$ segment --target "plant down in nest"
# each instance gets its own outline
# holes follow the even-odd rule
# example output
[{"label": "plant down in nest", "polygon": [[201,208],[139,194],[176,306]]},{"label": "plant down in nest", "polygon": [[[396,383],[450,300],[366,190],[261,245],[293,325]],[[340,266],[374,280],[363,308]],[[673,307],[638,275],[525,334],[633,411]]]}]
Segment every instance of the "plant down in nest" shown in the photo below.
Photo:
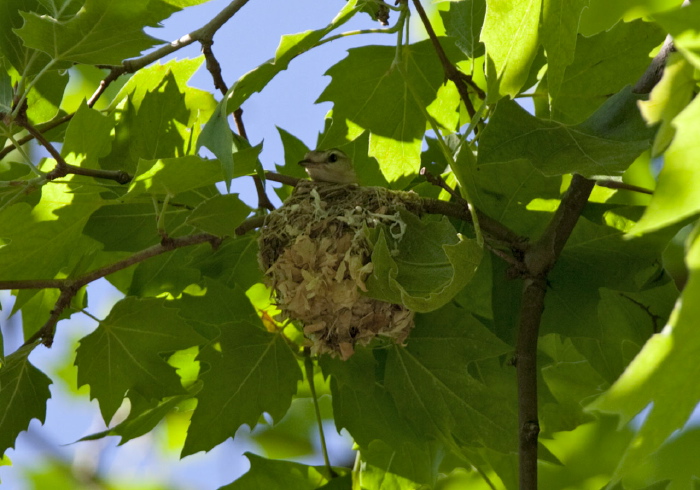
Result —
[{"label": "plant down in nest", "polygon": [[374,269],[371,260],[372,246],[367,237],[367,229],[386,224],[389,233],[398,241],[402,238],[406,228],[398,210],[405,210],[421,215],[420,199],[413,193],[391,191],[383,188],[301,181],[284,205],[268,216],[259,236],[260,263],[276,293],[276,301],[284,317],[303,323],[303,332],[312,342],[312,351],[316,353],[329,353],[347,359],[353,354],[355,344],[365,345],[379,335],[400,343],[404,342],[413,326],[413,312],[404,306],[374,299],[364,294],[367,290],[365,282]]}]

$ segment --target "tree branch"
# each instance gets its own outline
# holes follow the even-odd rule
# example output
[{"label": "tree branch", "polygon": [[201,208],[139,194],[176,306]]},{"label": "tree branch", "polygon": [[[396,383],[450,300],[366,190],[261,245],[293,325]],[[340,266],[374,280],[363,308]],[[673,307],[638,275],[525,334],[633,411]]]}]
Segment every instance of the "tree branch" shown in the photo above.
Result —
[{"label": "tree branch", "polygon": [[[519,429],[519,490],[537,490],[537,456],[539,427],[537,393],[537,346],[540,324],[544,306],[548,273],[554,267],[586,204],[596,182],[574,174],[569,188],[561,201],[560,205],[539,240],[525,251],[524,259],[529,275],[526,279],[523,290],[516,348],[516,360],[518,391]],[[661,78],[666,61],[673,49],[672,41],[668,37],[663,47],[633,89],[637,93],[649,93]]]},{"label": "tree branch", "polygon": [[45,346],[52,347],[56,324],[64,310],[69,306],[73,298],[81,288],[96,280],[156,256],[176,249],[208,242],[215,248],[220,245],[222,238],[205,233],[174,238],[163,239],[160,244],[145,249],[117,262],[108,265],[82,275],[76,278],[16,281],[0,281],[0,289],[22,289],[55,288],[61,289],[61,293],[46,323],[31,337],[23,345],[29,345],[40,339]]},{"label": "tree branch", "polygon": [[453,64],[449,60],[437,37],[428,17],[419,0],[413,0],[415,8],[418,13],[439,58],[444,70],[446,78],[452,81],[457,88],[471,118],[475,116],[475,110],[468,93],[466,85],[469,85],[481,99],[485,99],[485,94],[473,81],[471,77],[462,72]]},{"label": "tree branch", "polygon": [[[88,106],[92,107],[111,83],[125,73],[133,73],[144,67],[197,41],[211,45],[214,34],[219,29],[249,1],[247,0],[234,0],[205,25],[142,57],[126,60],[120,65],[100,65],[96,67],[109,69],[110,73],[101,82],[98,88],[88,101]],[[42,128],[42,133],[70,120],[75,114],[68,114],[49,127]],[[15,148],[12,144],[0,150],[0,160]],[[36,135],[30,135],[19,140],[18,143],[22,145],[34,139]]]},{"label": "tree branch", "polygon": [[219,29],[249,1],[247,0],[234,0],[211,20],[203,26],[142,57],[123,61],[123,66],[127,72],[132,73],[146,66],[195,42],[206,42],[211,41],[215,33]]}]

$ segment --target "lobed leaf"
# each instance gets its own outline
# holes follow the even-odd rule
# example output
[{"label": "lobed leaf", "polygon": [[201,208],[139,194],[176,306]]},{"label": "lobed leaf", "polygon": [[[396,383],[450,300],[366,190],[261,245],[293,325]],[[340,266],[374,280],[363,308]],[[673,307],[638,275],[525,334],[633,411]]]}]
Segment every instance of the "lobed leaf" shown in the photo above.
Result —
[{"label": "lobed leaf", "polygon": [[535,0],[490,0],[487,4],[486,13],[481,38],[486,48],[487,78],[488,86],[487,99],[490,103],[494,103],[504,96],[515,97],[528,79],[529,69],[538,51],[538,26],[540,17],[541,1]]},{"label": "lobed leaf", "polygon": [[675,138],[666,152],[664,158],[664,165],[658,178],[658,184],[651,201],[643,217],[629,233],[637,235],[650,232],[680,221],[697,213],[700,209],[700,197],[697,191],[700,185],[700,173],[696,163],[700,157],[700,100],[696,97],[674,120],[673,125],[676,131]]},{"label": "lobed leaf", "polygon": [[438,221],[421,220],[411,213],[405,212],[400,215],[406,227],[404,234],[400,239],[392,238],[392,227],[381,227],[373,242],[372,262],[375,268],[367,281],[368,295],[377,299],[403,305],[414,311],[423,312],[435,310],[450,301],[472,278],[481,260],[483,251],[474,241],[458,235],[446,217]]},{"label": "lobed leaf", "polygon": [[696,299],[700,294],[698,275],[700,268],[700,244],[695,226],[695,232],[690,241],[687,262],[690,272],[690,276],[668,324],[648,341],[641,352],[627,368],[624,373],[609,390],[587,407],[588,410],[604,411],[620,415],[622,423],[626,423],[651,404],[651,409],[628,447],[624,457],[617,468],[615,476],[619,478],[638,470],[638,464],[660,447],[669,436],[684,426],[697,405],[700,394],[696,380],[700,374],[697,361],[697,353],[700,348],[700,342],[696,329],[700,306]]},{"label": "lobed leaf", "polygon": [[160,355],[203,343],[204,339],[179,317],[175,309],[165,307],[166,302],[161,299],[139,299],[131,297],[123,299],[115,305],[106,319],[101,322],[97,330],[82,339],[78,348],[75,363],[78,368],[78,386],[90,384],[91,397],[98,400],[103,418],[108,423],[121,404],[127,391],[134,390],[146,399],[151,400],[183,394],[184,390],[175,371]]},{"label": "lobed leaf", "polygon": [[50,396],[49,386],[52,382],[46,375],[31,364],[27,359],[36,344],[32,345],[25,345],[5,358],[0,365],[0,454],[4,454],[8,448],[14,447],[15,441],[20,432],[27,430],[32,419],[38,419],[43,425],[46,417],[46,404]]},{"label": "lobed leaf", "polygon": [[576,173],[589,177],[600,175],[619,175],[649,146],[655,130],[647,127],[639,112],[636,103],[639,98],[628,87],[611,98],[584,122],[573,126],[540,119],[530,115],[516,103],[511,101],[501,101],[480,140],[478,164],[482,165],[511,162],[523,159],[529,160],[539,171],[548,176]]},{"label": "lobed leaf", "polygon": [[[59,20],[46,15],[39,15],[33,12],[21,12],[25,24],[15,31],[22,39],[26,46],[43,51],[51,57],[53,62],[64,61],[88,64],[110,64],[117,65],[127,58],[136,56],[160,41],[142,32],[144,27],[154,24],[163,17],[154,15],[153,3],[133,0],[86,0],[84,6],[69,20]],[[167,9],[172,13],[173,9]]]}]

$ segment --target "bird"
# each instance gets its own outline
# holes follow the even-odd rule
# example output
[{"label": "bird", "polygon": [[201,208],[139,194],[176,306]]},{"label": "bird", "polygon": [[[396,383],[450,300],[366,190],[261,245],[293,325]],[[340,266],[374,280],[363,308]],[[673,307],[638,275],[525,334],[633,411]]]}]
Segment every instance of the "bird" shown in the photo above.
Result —
[{"label": "bird", "polygon": [[325,150],[314,150],[307,153],[299,163],[299,165],[303,166],[311,179],[315,181],[343,184],[350,184],[357,183],[357,176],[355,172],[351,158],[342,151],[336,148]]}]

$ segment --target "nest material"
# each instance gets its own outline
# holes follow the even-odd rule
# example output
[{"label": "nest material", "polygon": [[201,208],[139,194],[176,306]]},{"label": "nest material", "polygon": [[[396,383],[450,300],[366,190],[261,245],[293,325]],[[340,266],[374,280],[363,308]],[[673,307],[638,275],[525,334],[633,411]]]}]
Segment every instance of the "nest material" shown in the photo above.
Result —
[{"label": "nest material", "polygon": [[398,211],[402,209],[421,215],[420,197],[412,193],[390,191],[384,188],[301,181],[284,205],[270,214],[261,230],[259,241],[260,263],[277,295],[277,303],[285,317],[303,322],[305,335],[313,342],[313,352],[328,353],[347,359],[352,355],[356,344],[365,345],[378,335],[390,338],[399,343],[404,341],[413,326],[413,313],[404,306],[380,301],[362,294],[366,289],[365,280],[372,271],[371,246],[366,236],[366,229],[385,223],[394,237],[400,240],[405,228]]}]

